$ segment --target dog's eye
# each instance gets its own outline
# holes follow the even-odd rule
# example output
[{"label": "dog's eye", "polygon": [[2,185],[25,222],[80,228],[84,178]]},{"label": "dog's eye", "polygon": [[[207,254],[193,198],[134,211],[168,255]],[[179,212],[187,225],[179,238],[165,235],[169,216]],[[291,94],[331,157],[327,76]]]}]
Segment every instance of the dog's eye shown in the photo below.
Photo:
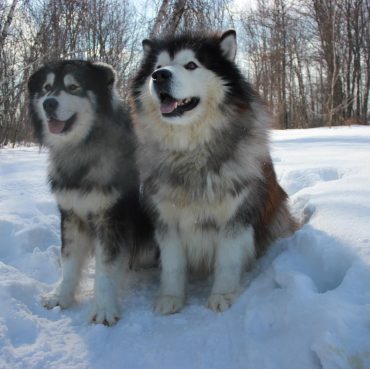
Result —
[{"label": "dog's eye", "polygon": [[199,67],[198,66],[196,63],[195,63],[191,61],[192,62],[188,62],[185,66],[184,65],[185,69],[189,70],[193,70]]},{"label": "dog's eye", "polygon": [[47,83],[49,84],[45,84],[43,88],[45,91],[50,91],[52,87],[51,84]]},{"label": "dog's eye", "polygon": [[160,65],[159,64],[156,68],[157,69],[159,69],[163,66]]},{"label": "dog's eye", "polygon": [[75,84],[72,84],[68,86],[67,89],[72,92],[77,90],[79,87],[79,86]]}]

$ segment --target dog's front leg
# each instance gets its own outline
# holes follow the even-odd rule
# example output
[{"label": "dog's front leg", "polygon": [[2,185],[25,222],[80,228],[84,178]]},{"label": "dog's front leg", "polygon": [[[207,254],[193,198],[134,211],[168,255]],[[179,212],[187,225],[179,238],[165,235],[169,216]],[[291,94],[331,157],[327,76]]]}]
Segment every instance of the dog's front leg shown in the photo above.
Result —
[{"label": "dog's front leg", "polygon": [[250,226],[244,229],[232,230],[228,231],[221,237],[217,246],[216,253],[214,271],[214,281],[211,294],[208,300],[208,307],[213,310],[221,312],[229,308],[233,303],[237,294],[239,289],[241,273],[246,264],[255,258],[254,235],[252,227]]},{"label": "dog's front leg", "polygon": [[61,255],[62,273],[62,277],[56,288],[50,293],[43,297],[43,303],[46,308],[50,309],[59,306],[62,308],[66,308],[73,304],[75,292],[79,283],[84,263],[89,255],[93,243],[93,239],[89,231],[77,216],[70,211],[65,211],[61,210],[61,222],[62,244]]},{"label": "dog's front leg", "polygon": [[106,242],[102,242],[102,240],[97,240],[95,250],[95,261],[96,265],[95,276],[95,299],[91,316],[91,321],[94,323],[103,324],[109,326],[116,324],[121,315],[121,311],[118,298],[119,286],[119,277],[124,266],[119,248],[112,256],[112,250]]},{"label": "dog's front leg", "polygon": [[156,300],[154,307],[156,312],[163,314],[170,314],[175,313],[181,310],[184,304],[185,292],[186,266],[186,258],[185,251],[182,245],[178,234],[175,229],[165,229],[167,230],[157,231],[156,237],[161,250],[161,285],[158,298]]}]

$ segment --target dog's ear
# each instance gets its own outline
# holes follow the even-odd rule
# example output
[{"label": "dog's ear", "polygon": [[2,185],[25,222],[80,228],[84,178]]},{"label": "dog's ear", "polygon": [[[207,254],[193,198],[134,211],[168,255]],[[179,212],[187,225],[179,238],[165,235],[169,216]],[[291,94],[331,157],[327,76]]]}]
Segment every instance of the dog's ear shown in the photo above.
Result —
[{"label": "dog's ear", "polygon": [[112,66],[108,64],[100,62],[95,62],[91,65],[103,76],[103,79],[106,83],[108,87],[113,88],[115,84],[116,78],[116,73]]},{"label": "dog's ear", "polygon": [[38,69],[29,77],[27,87],[28,87],[28,91],[36,91],[39,86],[42,76],[44,76],[45,72],[45,67],[42,67]]},{"label": "dog's ear", "polygon": [[236,36],[236,32],[234,29],[230,29],[225,32],[222,35],[220,39],[220,46],[224,56],[230,61],[233,62],[235,58],[236,54],[237,47]]},{"label": "dog's ear", "polygon": [[153,45],[151,40],[147,39],[145,39],[142,41],[142,45],[144,54],[145,55],[149,54],[152,49]]}]

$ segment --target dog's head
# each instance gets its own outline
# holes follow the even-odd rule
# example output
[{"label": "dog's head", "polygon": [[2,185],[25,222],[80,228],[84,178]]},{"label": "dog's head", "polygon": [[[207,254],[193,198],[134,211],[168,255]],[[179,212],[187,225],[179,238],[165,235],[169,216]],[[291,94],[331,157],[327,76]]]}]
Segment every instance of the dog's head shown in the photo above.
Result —
[{"label": "dog's head", "polygon": [[143,40],[144,59],[140,69],[133,83],[133,98],[136,109],[143,114],[156,115],[159,120],[169,124],[190,125],[208,117],[204,115],[220,109],[232,109],[241,104],[245,96],[244,80],[234,62],[236,51],[236,34],[234,30],[230,30],[222,34],[188,34],[161,39]]},{"label": "dog's head", "polygon": [[77,143],[84,139],[90,132],[97,114],[108,114],[112,107],[112,101],[115,95],[114,91],[115,73],[109,65],[78,60],[63,60],[46,64],[35,72],[30,78],[28,83],[31,117],[36,136],[41,143],[50,146],[66,143]]}]

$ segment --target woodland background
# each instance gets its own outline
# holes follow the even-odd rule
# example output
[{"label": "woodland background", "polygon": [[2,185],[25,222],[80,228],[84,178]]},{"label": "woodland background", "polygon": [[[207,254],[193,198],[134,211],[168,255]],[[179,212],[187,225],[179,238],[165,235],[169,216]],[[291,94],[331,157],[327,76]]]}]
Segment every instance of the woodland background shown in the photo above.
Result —
[{"label": "woodland background", "polygon": [[0,0],[0,146],[22,144],[33,141],[29,123],[26,88],[28,78],[43,62],[58,58],[79,58],[103,61],[113,65],[119,76],[118,87],[121,97],[127,100],[127,83],[141,59],[141,39],[151,36],[191,29],[224,30],[231,27],[236,28],[238,40],[238,62],[249,80],[271,107],[276,117],[276,128],[284,129],[357,124],[369,124],[370,52],[370,2],[366,0],[259,0],[253,1],[229,0],[165,0],[159,1],[99,0]]}]

